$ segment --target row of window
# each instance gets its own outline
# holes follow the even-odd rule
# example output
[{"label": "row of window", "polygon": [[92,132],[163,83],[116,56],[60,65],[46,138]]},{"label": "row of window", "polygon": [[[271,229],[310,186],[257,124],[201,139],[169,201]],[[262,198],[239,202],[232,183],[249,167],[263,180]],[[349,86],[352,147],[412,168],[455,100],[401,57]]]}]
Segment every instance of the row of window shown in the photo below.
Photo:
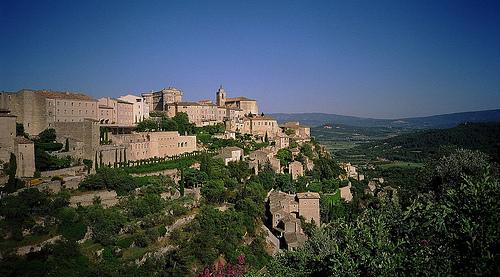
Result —
[{"label": "row of window", "polygon": [[[82,110],[78,110],[78,115],[82,115]],[[63,110],[63,114],[65,115],[67,114],[67,110]],[[57,113],[59,116],[60,112],[60,109],[57,109]],[[71,115],[74,115],[74,110],[71,110]],[[88,110],[85,110],[85,115],[88,115]],[[92,110],[92,115],[94,115],[94,110]],[[50,113],[49,111],[49,116],[52,115],[51,111]]]},{"label": "row of window", "polygon": [[[67,103],[65,100],[63,103],[64,107],[65,105],[66,107]],[[76,106],[73,104],[75,104],[74,102],[70,102],[71,106]],[[61,103],[61,101],[57,101],[57,105],[60,105]],[[78,102],[78,106],[82,106],[82,103],[80,102]],[[91,103],[91,107],[94,107],[94,103]],[[88,104],[90,103],[85,103],[85,106],[88,107]],[[51,102],[49,102],[49,107],[51,104]]]}]

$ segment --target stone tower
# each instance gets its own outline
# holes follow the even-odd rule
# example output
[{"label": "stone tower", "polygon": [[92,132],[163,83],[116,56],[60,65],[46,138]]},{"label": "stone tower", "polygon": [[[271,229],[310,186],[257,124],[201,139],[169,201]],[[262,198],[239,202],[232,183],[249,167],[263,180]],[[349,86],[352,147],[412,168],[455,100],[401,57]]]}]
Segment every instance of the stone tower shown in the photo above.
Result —
[{"label": "stone tower", "polygon": [[220,107],[224,107],[225,106],[226,98],[226,93],[222,87],[222,84],[219,89],[216,93],[216,105]]}]

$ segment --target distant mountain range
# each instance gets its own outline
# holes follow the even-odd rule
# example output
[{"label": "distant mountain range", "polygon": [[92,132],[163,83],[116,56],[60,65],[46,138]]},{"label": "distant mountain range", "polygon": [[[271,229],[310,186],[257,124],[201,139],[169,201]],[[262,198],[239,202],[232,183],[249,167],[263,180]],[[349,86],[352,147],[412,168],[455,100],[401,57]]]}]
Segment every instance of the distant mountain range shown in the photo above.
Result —
[{"label": "distant mountain range", "polygon": [[407,118],[390,120],[384,119],[364,118],[360,117],[321,113],[303,113],[291,114],[283,113],[265,114],[276,119],[280,124],[292,121],[299,121],[301,125],[313,127],[331,124],[342,124],[363,127],[390,127],[409,128],[419,130],[448,128],[456,126],[461,123],[466,122],[500,122],[500,109],[494,109],[496,110],[477,111],[438,115],[425,117]]}]

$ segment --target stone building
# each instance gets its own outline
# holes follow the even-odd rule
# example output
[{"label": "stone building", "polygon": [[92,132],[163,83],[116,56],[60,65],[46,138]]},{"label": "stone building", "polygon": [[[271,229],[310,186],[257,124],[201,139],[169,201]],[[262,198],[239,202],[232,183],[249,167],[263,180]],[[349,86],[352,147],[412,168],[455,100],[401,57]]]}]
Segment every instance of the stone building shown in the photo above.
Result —
[{"label": "stone building", "polygon": [[297,193],[297,196],[299,204],[299,214],[305,217],[306,222],[312,222],[312,219],[319,226],[320,222],[319,201],[320,197],[319,193],[311,192],[305,192],[303,193]]},{"label": "stone building", "polygon": [[290,135],[290,139],[293,141],[300,143],[310,141],[310,127],[298,124],[300,123],[298,122],[289,122],[278,126],[285,132],[289,131],[289,130],[294,132]]},{"label": "stone building", "polygon": [[219,107],[212,103],[207,101],[201,101],[199,102],[180,102],[170,103],[165,105],[165,111],[167,112],[167,116],[171,118],[175,116],[177,113],[182,112],[187,114],[189,118],[190,123],[195,123],[198,127],[203,126],[214,125],[218,123],[222,123],[226,117],[226,108]]},{"label": "stone building", "polygon": [[274,142],[275,140],[276,146],[278,149],[287,148],[289,147],[289,136],[284,133],[280,132],[277,132],[275,137],[273,139]]},{"label": "stone building", "polygon": [[16,173],[16,177],[32,177],[35,171],[34,148],[34,143],[30,140],[23,137],[16,137],[16,116],[10,114],[10,112],[6,110],[0,110],[0,125],[2,128],[2,132],[0,132],[0,161],[5,162],[9,162],[11,153],[13,153],[16,157],[17,168]]},{"label": "stone building", "polygon": [[145,98],[145,102],[149,105],[149,112],[156,111],[165,111],[165,105],[169,103],[182,102],[183,92],[177,89],[172,87],[168,87],[156,92],[152,90],[151,93],[145,93],[141,95]]},{"label": "stone building", "polygon": [[179,155],[180,154],[193,152],[197,150],[196,140],[196,136],[181,136],[175,131],[171,131],[167,132],[136,132],[129,134],[111,134],[110,136],[115,146],[125,147],[127,153],[125,154],[128,160],[136,160],[147,159],[157,157],[163,157]]},{"label": "stone building", "polygon": [[120,99],[116,99],[107,97],[103,97],[98,99],[99,103],[99,120],[101,124],[108,124],[120,126],[132,126],[134,123],[134,109],[133,111],[134,104]]},{"label": "stone building", "polygon": [[[99,147],[100,143],[100,125],[97,120],[85,119],[84,121],[78,122],[57,122],[53,125],[57,135],[57,141],[61,143],[65,143],[66,138],[69,138],[70,144],[70,151],[68,154],[77,159],[88,159],[94,161],[95,157],[95,153]],[[75,148],[74,151],[71,149]]]},{"label": "stone building", "polygon": [[0,126],[2,126],[2,130],[0,133],[0,161],[8,162],[10,158],[10,153],[14,153],[14,140],[16,137],[16,116],[5,110],[1,110],[0,113]]},{"label": "stone building", "polygon": [[[282,244],[281,248],[284,248],[290,251],[294,251],[298,247],[304,243],[307,239],[303,232],[299,216],[304,216],[309,223],[312,217],[310,216],[315,213],[311,212],[307,204],[312,204],[303,202],[304,197],[297,195],[297,196],[278,191],[274,191],[269,196],[269,208],[271,224],[271,228],[274,234],[281,240]],[[319,215],[319,200],[317,205],[309,205],[312,207],[316,207]]]},{"label": "stone building", "polygon": [[274,157],[274,153],[270,150],[266,149],[262,149],[260,150],[256,150],[249,154],[249,168],[254,169],[255,173],[258,174],[259,166],[264,166],[268,161],[275,173],[281,173],[280,160]]},{"label": "stone building", "polygon": [[226,93],[222,87],[216,93],[216,105],[210,100],[204,100],[193,102],[183,102],[182,99],[183,92],[174,88],[170,88],[160,91],[143,94],[142,95],[146,103],[150,103],[150,111],[161,111],[166,113],[168,117],[173,118],[177,113],[182,112],[188,114],[190,122],[200,126],[214,125],[218,123],[226,123],[226,130],[242,132],[243,126],[243,119],[245,115],[251,114],[258,115],[258,110],[257,101],[243,97],[231,98],[226,98]]},{"label": "stone building", "polygon": [[30,177],[34,176],[35,168],[34,142],[30,140],[23,137],[15,137],[14,140],[14,152],[16,156],[17,168],[16,177]]},{"label": "stone building", "polygon": [[133,123],[135,124],[141,122],[146,119],[149,118],[149,106],[146,102],[146,98],[137,96],[129,94],[128,95],[122,96],[117,99],[120,100],[128,102],[133,104],[133,109],[132,113],[133,115]]},{"label": "stone building", "polygon": [[220,150],[219,154],[213,157],[214,158],[219,158],[223,159],[224,162],[226,166],[227,166],[229,162],[233,162],[242,160],[244,153],[243,149],[238,147],[225,147]]},{"label": "stone building", "polygon": [[289,163],[289,172],[292,176],[292,179],[295,180],[299,177],[297,176],[303,176],[303,166],[301,162],[297,161],[292,161],[294,162]]},{"label": "stone building", "polygon": [[10,110],[12,114],[17,116],[17,122],[24,124],[25,132],[31,135],[36,135],[48,128],[53,128],[55,122],[82,122],[86,119],[92,119],[97,120],[98,112],[98,100],[84,94],[43,90],[36,91],[24,89],[18,92],[2,92],[0,96],[0,108]]},{"label": "stone building", "polygon": [[244,123],[244,128],[242,133],[254,135],[257,135],[261,137],[265,137],[267,133],[267,136],[272,139],[277,136],[277,135],[281,130],[278,125],[277,120],[270,117],[264,116],[255,116],[251,117],[246,117],[243,119]]},{"label": "stone building", "polygon": [[249,99],[245,97],[226,98],[227,93],[225,91],[221,86],[216,93],[216,102],[217,106],[222,107],[235,108],[242,111],[244,116],[250,114],[257,115],[258,111],[257,100]]}]

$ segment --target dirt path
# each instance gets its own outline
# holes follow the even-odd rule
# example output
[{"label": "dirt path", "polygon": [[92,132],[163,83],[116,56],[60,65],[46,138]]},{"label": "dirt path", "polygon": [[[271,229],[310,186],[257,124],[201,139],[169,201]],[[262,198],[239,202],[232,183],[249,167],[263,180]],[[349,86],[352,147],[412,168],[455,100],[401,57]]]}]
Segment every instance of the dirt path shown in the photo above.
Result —
[{"label": "dirt path", "polygon": [[42,242],[34,244],[23,246],[17,248],[17,255],[25,255],[29,253],[30,252],[35,252],[40,251],[43,246],[49,243],[52,243],[61,238],[61,234],[57,236],[53,237]]}]

